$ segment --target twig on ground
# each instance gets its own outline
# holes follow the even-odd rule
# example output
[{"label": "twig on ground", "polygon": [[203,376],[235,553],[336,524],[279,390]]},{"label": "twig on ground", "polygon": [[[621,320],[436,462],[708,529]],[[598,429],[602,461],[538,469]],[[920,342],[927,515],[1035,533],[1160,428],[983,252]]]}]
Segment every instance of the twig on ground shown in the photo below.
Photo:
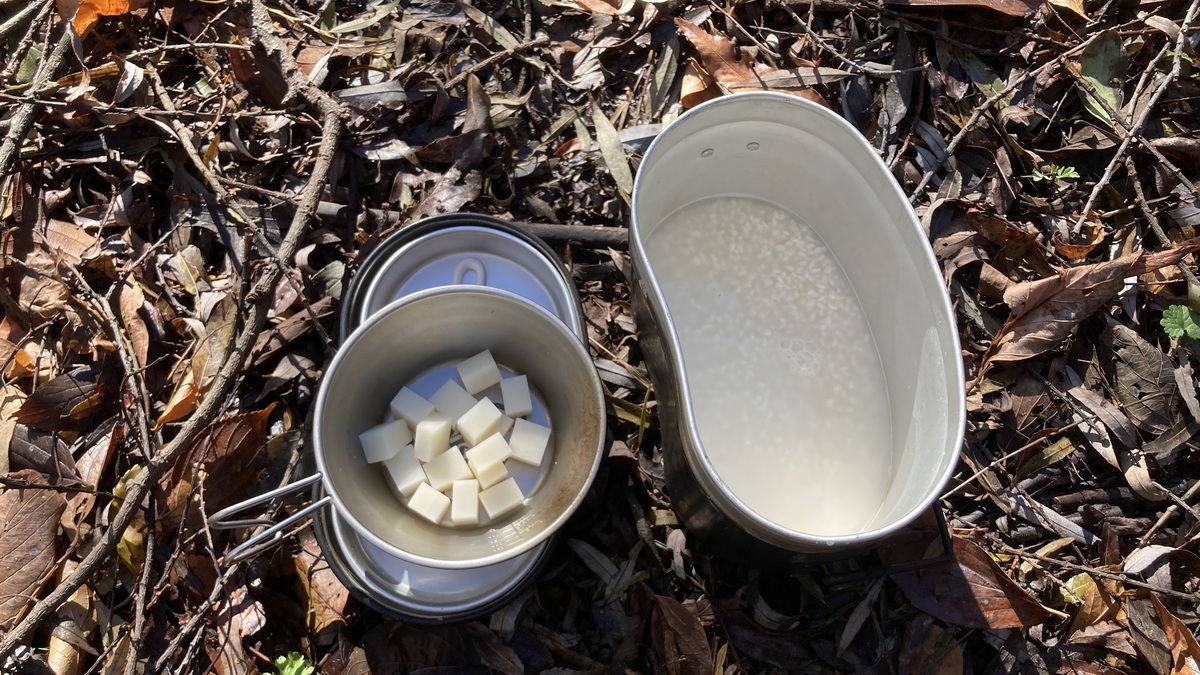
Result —
[{"label": "twig on ground", "polygon": [[995,460],[943,494],[940,499],[946,499],[976,480],[984,473],[998,467],[1006,461],[1023,453],[1050,439],[1055,435],[1059,435],[1098,418],[1093,415],[1064,426],[1056,430],[1055,434],[1040,437]]},{"label": "twig on ground", "polygon": [[[547,241],[562,242],[576,242],[586,247],[624,249],[628,247],[628,229],[621,227],[589,226],[535,223],[508,221],[513,225]],[[328,202],[320,202],[317,212],[318,217],[327,222],[350,223],[353,211],[349,206]],[[395,212],[378,209],[365,209],[367,217],[388,225],[396,225],[402,221],[402,215]]]},{"label": "twig on ground", "polygon": [[1081,572],[1098,577],[1121,582],[1127,585],[1148,590],[1195,604],[1200,604],[1200,595],[1182,592],[1136,580],[1126,574],[1109,572],[1052,558],[1031,553],[1002,544],[999,545],[1007,553],[1020,557],[1056,565],[1069,570]]},{"label": "twig on ground", "polygon": [[[1143,546],[1147,544],[1156,533],[1176,514],[1181,510],[1178,504],[1171,504],[1164,512],[1148,531],[1143,535],[1139,541],[1139,546]],[[1200,480],[1196,480],[1193,484],[1182,496],[1181,501],[1185,502],[1193,497],[1200,492]]]},{"label": "twig on ground", "polygon": [[[214,419],[227,402],[229,394],[240,377],[245,359],[265,325],[282,270],[277,265],[262,267],[246,299],[249,309],[229,356],[204,398],[173,439],[161,447],[141,473],[129,483],[126,498],[106,529],[80,563],[76,570],[30,610],[24,619],[10,630],[0,642],[0,662],[11,655],[18,646],[27,643],[34,630],[99,569],[114,553],[125,529],[132,521],[144,498],[188,448],[193,438]],[[312,86],[301,90],[308,102],[318,108],[323,118],[321,138],[317,157],[301,195],[295,216],[279,247],[278,256],[287,264],[292,260],[304,235],[315,216],[320,194],[328,177],[342,128],[342,110],[332,99]],[[255,33],[273,37],[277,47],[282,42],[273,33],[267,12],[260,2],[254,1]],[[63,54],[69,45],[69,37],[59,42]],[[298,72],[292,59],[290,80]],[[11,129],[3,147],[7,147],[13,135]],[[54,70],[49,62],[42,73]]]},{"label": "twig on ground", "polygon": [[[35,103],[25,103],[13,114],[7,134],[0,144],[0,176],[7,175],[10,171],[28,134],[41,110],[41,106]],[[71,45],[72,37],[70,31],[64,28],[53,51],[42,63],[30,86],[30,90],[36,93],[50,80],[63,64]],[[0,208],[4,205],[0,201]]]},{"label": "twig on ground", "polygon": [[1137,120],[1129,130],[1100,179],[1093,188],[1072,229],[1072,234],[1079,235],[1091,211],[1100,195],[1111,180],[1117,168],[1123,164],[1132,142],[1141,136],[1143,130],[1159,100],[1169,87],[1180,75],[1182,58],[1187,38],[1187,30],[1200,10],[1200,0],[1193,0],[1184,16],[1181,29],[1176,41],[1171,69],[1154,90]]},{"label": "twig on ground", "polygon": [[462,83],[472,74],[477,73],[499,61],[525,51],[548,43],[549,39],[545,37],[538,37],[505,50],[493,54],[461,71],[445,83],[445,89],[450,90]]}]

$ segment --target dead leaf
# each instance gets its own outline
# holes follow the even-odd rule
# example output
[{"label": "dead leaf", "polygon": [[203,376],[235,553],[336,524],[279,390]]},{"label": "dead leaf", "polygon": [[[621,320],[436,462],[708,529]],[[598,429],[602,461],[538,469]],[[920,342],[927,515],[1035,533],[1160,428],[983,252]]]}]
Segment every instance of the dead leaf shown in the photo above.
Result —
[{"label": "dead leaf", "polygon": [[692,59],[688,59],[685,63],[681,80],[680,101],[684,108],[692,108],[706,101],[719,97],[722,93],[711,76],[706,72]]},{"label": "dead leaf", "polygon": [[1158,615],[1159,622],[1166,636],[1169,649],[1173,660],[1172,673],[1176,675],[1197,675],[1200,671],[1200,646],[1190,629],[1177,617],[1165,607],[1156,595],[1152,593],[1150,598]]},{"label": "dead leaf", "polygon": [[[89,446],[76,461],[76,469],[79,478],[85,485],[95,488],[99,485],[104,472],[125,434],[126,426],[120,423],[113,423],[109,431]],[[65,532],[72,537],[78,524],[88,516],[94,506],[97,496],[94,492],[82,491],[72,494],[68,499],[68,507],[62,516],[61,523]]]},{"label": "dead leaf", "polygon": [[120,317],[133,351],[138,366],[145,368],[148,362],[148,353],[150,338],[149,332],[139,313],[145,301],[145,296],[140,286],[136,281],[126,277],[121,283],[118,295],[118,308]]},{"label": "dead leaf", "polygon": [[243,638],[252,635],[262,629],[266,624],[266,617],[261,605],[248,591],[244,585],[239,585],[228,595],[228,599],[221,607],[216,617],[216,644],[206,643],[205,648],[213,664],[213,671],[219,675],[253,675],[257,670],[243,645]]},{"label": "dead leaf", "polygon": [[[203,490],[205,507],[210,513],[231,504],[257,476],[257,470],[264,458],[260,451],[266,442],[266,429],[274,403],[264,409],[232,416],[211,425],[198,435],[186,453],[177,461],[165,483],[167,492],[166,507],[158,522],[170,531],[185,525],[192,527],[201,525],[199,508],[190,502],[194,493],[193,487]],[[201,485],[192,484],[198,478]]]},{"label": "dead leaf", "polygon": [[330,568],[311,529],[305,528],[299,535],[300,549],[294,558],[298,588],[302,598],[307,606],[306,623],[309,632],[321,646],[331,644],[334,638],[346,625],[346,611],[349,600],[349,592]]},{"label": "dead leaf", "polygon": [[911,672],[914,675],[961,675],[964,670],[964,658],[962,649],[951,633],[936,625],[930,625],[928,635],[925,641],[921,646],[914,660]]},{"label": "dead leaf", "polygon": [[1097,345],[1105,369],[1112,379],[1116,395],[1125,413],[1136,427],[1149,433],[1160,434],[1172,428],[1176,422],[1179,399],[1173,363],[1162,351],[1145,340],[1133,330],[1110,319]]},{"label": "dead leaf", "polygon": [[54,219],[49,219],[43,231],[34,231],[45,248],[53,254],[57,254],[65,261],[76,265],[81,262],[85,253],[98,242],[97,237],[78,225],[70,222]]},{"label": "dead leaf", "polygon": [[[675,23],[680,32],[698,50],[705,71],[719,87],[731,92],[772,89],[770,83],[762,78],[779,73],[779,69],[756,63],[747,52],[742,52],[740,59],[733,41],[722,35],[709,34],[695,24],[682,18],[676,18]],[[777,76],[785,82],[778,89],[826,106],[827,102],[811,88],[804,87],[795,73]],[[692,100],[703,98],[693,95]]]},{"label": "dead leaf", "polygon": [[1069,591],[1080,600],[1080,605],[1067,633],[1068,637],[1078,631],[1094,624],[1113,618],[1118,608],[1118,604],[1111,594],[1104,588],[1089,574],[1081,573],[1068,580],[1067,584]]},{"label": "dead leaf", "polygon": [[[66,506],[66,499],[55,490],[30,488],[21,489],[9,488],[0,493],[0,566],[5,572],[0,578],[0,629],[10,629],[24,613],[26,607],[33,604],[40,586],[47,578],[58,556],[58,521]],[[13,479],[33,485],[48,485],[41,475],[32,470],[22,470],[9,475]]]},{"label": "dead leaf", "polygon": [[1085,11],[1083,0],[1047,0],[1052,5],[1067,10],[1073,13],[1077,16],[1085,20],[1090,20]]},{"label": "dead leaf", "polygon": [[23,404],[26,397],[23,391],[14,385],[9,384],[0,389],[0,475],[8,475],[10,465],[10,445],[16,424],[15,414]]},{"label": "dead leaf", "polygon": [[886,4],[897,6],[932,7],[978,7],[993,10],[1010,16],[1023,17],[1036,10],[1041,3],[1030,0],[887,0]]},{"label": "dead leaf", "polygon": [[1153,253],[1140,251],[1127,254],[1115,260],[1068,268],[1052,277],[1014,284],[1006,290],[1004,300],[1013,313],[995,338],[985,358],[988,364],[1017,361],[1033,357],[1060,346],[1078,324],[1116,296],[1124,286],[1124,279],[1177,262],[1188,254],[1200,248],[1200,239],[1192,239],[1171,250]]},{"label": "dead leaf", "polygon": [[837,645],[836,655],[840,658],[870,615],[871,610],[882,588],[883,582],[882,577],[870,586],[865,596],[850,614],[843,629]]},{"label": "dead leaf", "polygon": [[71,21],[77,34],[81,36],[87,33],[99,18],[103,16],[120,16],[129,12],[138,5],[142,6],[146,3],[133,3],[129,0],[57,0],[59,14],[65,21]]},{"label": "dead leaf", "polygon": [[711,650],[704,630],[696,616],[680,603],[672,598],[663,596],[655,596],[651,627],[655,650],[669,675],[711,675],[713,668]]},{"label": "dead leaf", "polygon": [[592,112],[593,123],[596,131],[596,137],[602,155],[612,177],[624,199],[628,202],[633,191],[633,176],[619,136],[611,121],[607,118],[598,105],[594,105]]},{"label": "dead leaf", "polygon": [[[953,541],[953,557],[951,561],[921,571],[892,574],[892,578],[917,608],[948,623],[970,628],[991,629],[1026,627],[1040,623],[1051,615],[1046,609],[1004,573],[979,546],[967,540],[955,537]],[[887,564],[889,552],[886,547],[880,551]]]},{"label": "dead leaf", "polygon": [[115,404],[110,395],[110,373],[99,364],[80,367],[54,378],[41,386],[27,398],[15,417],[18,422],[40,430],[56,432],[85,429]]},{"label": "dead leaf", "polygon": [[[85,655],[98,656],[97,652],[89,642],[88,636],[97,628],[91,590],[89,586],[85,584],[74,591],[71,596],[57,611],[56,622],[50,636],[46,659],[48,667],[57,675],[77,675],[81,670]],[[69,559],[64,562],[57,576],[58,583],[75,571],[79,565],[74,561]]]},{"label": "dead leaf", "polygon": [[198,403],[199,389],[195,382],[194,369],[188,364],[182,370],[182,379],[176,387],[162,412],[155,422],[156,427],[181,419],[194,411]]},{"label": "dead leaf", "polygon": [[1053,239],[1055,250],[1066,259],[1073,261],[1085,260],[1103,241],[1105,236],[1104,228],[1100,223],[1088,222],[1085,228],[1086,240],[1083,244],[1072,244],[1062,240],[1060,233],[1056,229]]}]

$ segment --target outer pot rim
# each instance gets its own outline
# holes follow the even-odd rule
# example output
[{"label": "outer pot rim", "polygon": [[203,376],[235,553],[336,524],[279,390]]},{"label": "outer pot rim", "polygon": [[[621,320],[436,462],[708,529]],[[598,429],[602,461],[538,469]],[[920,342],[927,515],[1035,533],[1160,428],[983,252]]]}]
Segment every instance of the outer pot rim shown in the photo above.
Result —
[{"label": "outer pot rim", "polygon": [[[339,516],[358,534],[390,555],[423,566],[450,569],[466,569],[496,564],[529,551],[551,538],[581,505],[599,470],[605,442],[605,414],[603,389],[588,352],[579,338],[558,317],[525,298],[507,291],[483,286],[451,286],[422,290],[400,299],[373,315],[357,327],[345,340],[323,375],[314,405],[312,436],[312,453],[324,488]],[[450,294],[473,294],[494,296],[498,301],[515,303],[536,314],[556,329],[586,365],[587,378],[597,402],[596,409],[579,413],[596,415],[601,422],[594,455],[588,476],[572,502],[542,531],[517,545],[498,553],[473,559],[451,561],[419,555],[393,545],[366,527],[341,499],[330,477],[322,444],[323,426],[321,411],[325,406],[332,380],[329,375],[339,367],[360,337],[387,318],[411,304]]]}]

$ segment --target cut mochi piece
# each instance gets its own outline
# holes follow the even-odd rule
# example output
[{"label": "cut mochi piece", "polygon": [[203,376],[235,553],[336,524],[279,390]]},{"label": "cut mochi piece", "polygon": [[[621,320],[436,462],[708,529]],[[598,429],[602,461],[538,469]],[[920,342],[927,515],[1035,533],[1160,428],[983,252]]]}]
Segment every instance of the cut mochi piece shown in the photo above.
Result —
[{"label": "cut mochi piece", "polygon": [[421,483],[409,500],[408,507],[421,517],[435,524],[439,524],[445,514],[451,506],[451,499],[426,483]]},{"label": "cut mochi piece", "polygon": [[464,480],[473,478],[473,473],[458,448],[454,446],[424,465],[424,471],[431,487],[439,492],[448,489],[455,480]]},{"label": "cut mochi piece", "polygon": [[403,499],[407,499],[413,495],[420,485],[426,482],[426,475],[420,463],[414,455],[414,445],[407,445],[395,456],[383,463],[386,478],[393,491]]},{"label": "cut mochi piece", "polygon": [[422,462],[428,462],[449,449],[450,445],[451,421],[449,417],[435,411],[416,425],[414,436],[415,457]]},{"label": "cut mochi piece", "polygon": [[477,400],[456,382],[452,380],[447,380],[430,399],[437,411],[447,416],[456,424],[458,419],[476,404]]},{"label": "cut mochi piece", "polygon": [[479,500],[490,518],[494,519],[502,516],[512,511],[523,504],[524,496],[515,479],[511,477],[479,493]]},{"label": "cut mochi piece", "polygon": [[498,434],[505,437],[507,439],[509,431],[514,427],[514,420],[512,417],[504,416],[501,420],[496,432]]},{"label": "cut mochi piece", "polygon": [[397,418],[402,418],[414,427],[434,410],[434,405],[405,386],[390,402],[390,409]]},{"label": "cut mochi piece", "polygon": [[471,480],[457,480],[452,484],[451,495],[451,523],[456,526],[478,524],[479,491],[480,491],[478,480]]},{"label": "cut mochi piece", "polygon": [[512,451],[511,458],[518,461],[534,466],[539,466],[542,462],[551,432],[550,428],[522,419],[516,419],[509,441],[509,445]]},{"label": "cut mochi piece", "polygon": [[501,382],[501,373],[489,350],[485,350],[457,364],[457,369],[466,391],[473,395]]},{"label": "cut mochi piece", "polygon": [[477,475],[495,464],[503,463],[512,453],[508,444],[499,433],[495,433],[465,452],[465,457],[473,473]]},{"label": "cut mochi piece", "polygon": [[532,400],[528,384],[527,376],[522,375],[503,379],[500,384],[504,407],[504,413],[511,418],[523,417],[532,413]]},{"label": "cut mochi piece", "polygon": [[385,461],[395,456],[399,451],[412,442],[412,435],[404,419],[390,422],[372,428],[360,434],[359,439],[368,463],[377,463]]},{"label": "cut mochi piece", "polygon": [[458,430],[467,444],[473,446],[496,432],[504,416],[489,398],[482,399],[457,421]]},{"label": "cut mochi piece", "polygon": [[508,478],[509,478],[509,473],[505,462],[501,462],[482,469],[475,474],[481,489],[487,489]]}]

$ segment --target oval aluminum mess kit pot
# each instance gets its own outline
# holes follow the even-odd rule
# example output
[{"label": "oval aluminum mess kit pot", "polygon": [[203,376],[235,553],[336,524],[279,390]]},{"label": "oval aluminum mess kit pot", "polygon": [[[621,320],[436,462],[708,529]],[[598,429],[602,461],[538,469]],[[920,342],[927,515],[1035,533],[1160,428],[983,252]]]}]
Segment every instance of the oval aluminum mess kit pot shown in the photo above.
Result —
[{"label": "oval aluminum mess kit pot", "polygon": [[[659,405],[667,483],[674,508],[687,528],[722,550],[757,560],[803,560],[806,554],[848,553],[869,546],[908,523],[931,506],[954,470],[965,428],[965,403],[958,337],[947,293],[927,239],[898,184],[859,132],[826,108],[784,93],[754,92],[721,97],[688,111],[659,134],[641,162],[633,194],[630,245],[634,280],[633,305],[640,338]],[[880,395],[890,412],[890,429],[885,426],[883,484],[873,517],[855,530],[812,533],[791,528],[747,505],[745,498],[755,487],[737,493],[716,467],[705,441],[714,420],[697,418],[696,397],[714,395],[694,389],[701,376],[720,383],[727,395],[785,398],[789,391],[754,391],[756,384],[727,369],[713,376],[713,364],[684,359],[690,337],[694,346],[711,324],[700,324],[752,303],[752,299],[727,297],[739,291],[724,282],[694,291],[699,310],[667,302],[661,277],[691,252],[684,246],[653,246],[655,232],[675,214],[706,199],[737,198],[764,212],[782,212],[811,229],[843,271],[874,339],[887,395]],[[720,269],[737,263],[731,249],[760,247],[765,257],[793,235],[773,222],[734,240],[710,262],[717,279],[752,278],[743,285],[763,294],[758,300],[782,297],[770,284],[787,283],[786,270],[752,262],[739,269]],[[795,379],[850,357],[836,342],[825,353],[806,347],[797,355],[797,341],[746,334],[753,329],[738,325],[745,343],[759,339],[763,350],[781,349],[778,368],[799,365]],[[770,494],[771,506],[818,509],[819,496],[785,488]],[[853,426],[873,422],[852,404],[831,423]],[[810,309],[812,322],[839,308]],[[835,499],[861,499],[852,485]],[[767,427],[779,421],[759,416],[749,422]],[[812,400],[788,400],[790,407],[816,406]],[[820,451],[837,455],[848,448],[824,446]],[[690,330],[681,317],[700,317]],[[680,226],[700,227],[698,220],[685,220]],[[796,309],[775,305],[772,313]]]},{"label": "oval aluminum mess kit pot", "polygon": [[[458,621],[489,614],[520,595],[546,560],[555,533],[581,501],[598,468],[605,432],[603,393],[585,346],[586,334],[576,288],[558,257],[541,241],[498,219],[474,214],[446,214],[412,224],[384,241],[366,258],[344,293],[339,324],[344,343],[321,380],[311,441],[317,473],[224,510],[209,518],[219,528],[272,525],[231,551],[226,561],[246,558],[276,543],[285,532],[311,515],[317,540],[333,572],[359,599],[378,610],[406,620],[426,622]],[[491,348],[503,370],[527,373],[534,391],[534,418],[552,418],[554,460],[518,478],[526,489],[536,488],[520,515],[489,526],[465,530],[439,528],[414,517],[388,490],[378,467],[364,464],[356,435],[381,421],[388,402],[401,385],[428,397],[454,371],[454,361]],[[310,486],[313,503],[280,523],[236,519],[236,513]]]},{"label": "oval aluminum mess kit pot", "polygon": [[[763,563],[851,553],[874,545],[930,507],[953,472],[966,424],[958,339],[949,300],[926,238],[898,185],[860,133],[828,109],[786,94],[756,92],[725,96],[695,108],[668,125],[647,151],[634,185],[631,236],[634,317],[659,406],[668,488],[682,523],[718,551]],[[300,487],[311,487],[313,504],[238,546],[226,559],[252,556],[312,513],[318,541],[335,573],[358,597],[382,611],[414,621],[454,621],[490,613],[519,595],[545,560],[555,531],[577,506],[597,470],[604,433],[604,398],[587,354],[585,325],[575,286],[557,256],[544,243],[493,217],[451,213],[408,226],[379,246],[365,261],[342,298],[341,331],[348,338],[322,379],[312,443],[319,473],[214,515],[221,528],[268,522],[234,520],[233,514]],[[852,530],[817,532],[795,527],[746,503],[747,491],[714,463],[714,409],[704,388],[719,382],[723,395],[782,401],[793,408],[829,406],[740,377],[739,360],[781,357],[800,379],[853,358],[837,342],[824,347],[784,336],[753,335],[755,324],[735,316],[801,276],[745,258],[745,251],[789,247],[799,235],[774,221],[759,223],[729,243],[729,254],[704,258],[714,274],[751,281],[730,286],[691,279],[695,308],[667,299],[677,264],[696,254],[685,247],[656,246],[654,237],[673,217],[705,201],[724,198],[741,200],[764,213],[781,213],[829,256],[828,269],[846,280],[843,290],[860,315],[878,369],[872,393],[885,413],[869,420],[852,402],[822,425],[873,423],[880,429],[879,466],[866,467],[884,479],[869,520]],[[448,363],[491,345],[499,361],[543,386],[538,405],[554,419],[556,443],[568,445],[587,461],[572,461],[565,445],[557,448],[555,472],[543,477],[524,523],[481,537],[423,526],[396,503],[379,510],[388,495],[381,478],[367,473],[360,453],[338,458],[329,448],[353,446],[358,433],[380,421],[360,409],[422,373],[417,362]],[[684,358],[711,325],[688,325],[695,315],[745,330],[745,346],[763,353]],[[769,494],[774,504],[796,509],[829,508],[820,495],[784,487]],[[770,307],[771,312],[809,312],[815,322],[845,309],[818,302],[814,307]],[[779,423],[752,410],[740,423],[750,433]],[[484,337],[463,337],[461,315],[487,313],[477,324]],[[812,443],[825,462],[849,448]],[[767,289],[760,298],[735,298],[742,288]],[[411,385],[421,394],[436,372]],[[842,500],[859,498],[851,488],[836,496]],[[806,450],[787,446],[782,454]]]}]

